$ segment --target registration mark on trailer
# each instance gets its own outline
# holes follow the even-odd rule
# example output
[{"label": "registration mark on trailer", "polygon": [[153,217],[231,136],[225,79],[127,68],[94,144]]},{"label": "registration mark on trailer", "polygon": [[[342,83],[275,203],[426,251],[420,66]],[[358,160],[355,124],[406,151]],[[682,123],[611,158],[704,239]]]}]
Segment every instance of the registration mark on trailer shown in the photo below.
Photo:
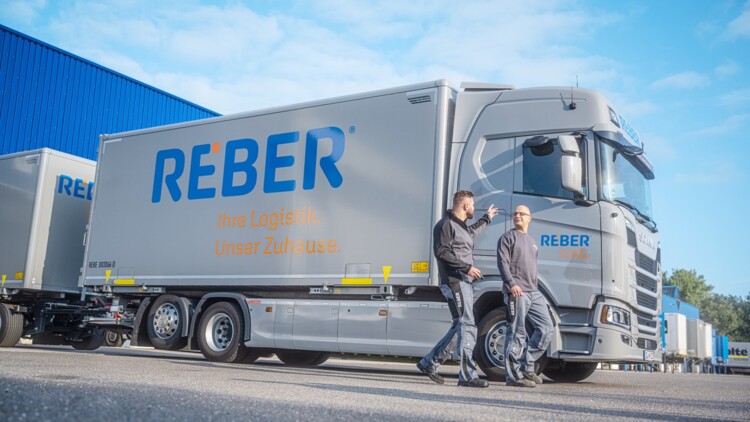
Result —
[{"label": "registration mark on trailer", "polygon": [[654,351],[644,350],[643,353],[643,358],[645,361],[649,361],[651,362],[655,360],[655,355]]}]

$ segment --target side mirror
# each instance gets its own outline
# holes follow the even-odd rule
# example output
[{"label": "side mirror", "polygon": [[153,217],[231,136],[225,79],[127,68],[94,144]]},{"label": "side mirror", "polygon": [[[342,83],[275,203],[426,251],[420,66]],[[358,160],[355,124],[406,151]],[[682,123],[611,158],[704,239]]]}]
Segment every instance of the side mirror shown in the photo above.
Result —
[{"label": "side mirror", "polygon": [[585,196],[581,182],[583,171],[583,165],[577,140],[574,136],[568,135],[560,135],[557,140],[562,152],[561,163],[561,173],[562,187],[567,190],[573,193],[576,197],[581,198]]}]

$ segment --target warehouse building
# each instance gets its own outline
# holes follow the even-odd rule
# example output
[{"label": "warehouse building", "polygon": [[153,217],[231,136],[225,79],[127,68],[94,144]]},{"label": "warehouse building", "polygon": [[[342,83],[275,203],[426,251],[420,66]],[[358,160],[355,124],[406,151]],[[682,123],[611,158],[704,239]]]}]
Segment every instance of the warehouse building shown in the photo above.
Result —
[{"label": "warehouse building", "polygon": [[120,132],[219,116],[217,113],[33,38],[0,24],[0,155],[46,147],[94,160],[96,160],[100,134]]}]

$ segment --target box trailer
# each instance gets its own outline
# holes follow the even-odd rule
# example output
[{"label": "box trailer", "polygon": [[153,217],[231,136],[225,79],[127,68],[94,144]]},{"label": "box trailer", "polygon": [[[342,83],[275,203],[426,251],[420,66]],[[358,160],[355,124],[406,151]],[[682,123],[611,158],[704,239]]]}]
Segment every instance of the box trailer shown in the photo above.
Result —
[{"label": "box trailer", "polygon": [[728,342],[728,359],[724,365],[733,373],[750,374],[750,361],[748,357],[750,349],[750,343],[746,342]]},{"label": "box trailer", "polygon": [[86,293],[78,286],[84,254],[83,239],[89,217],[94,183],[95,162],[48,149],[32,151],[0,156],[0,346],[14,346],[22,336],[31,337],[35,343],[67,343],[81,349],[94,349],[104,342],[103,331],[86,323],[87,318],[106,315],[105,301],[100,294]]},{"label": "box trailer", "polygon": [[689,358],[702,361],[706,360],[710,360],[713,355],[713,343],[711,329],[712,331],[712,325],[699,319],[687,319],[687,354]]},{"label": "box trailer", "polygon": [[556,336],[547,354],[545,374],[557,380],[581,380],[592,374],[598,362],[645,362],[660,358],[661,269],[659,241],[650,201],[649,181],[654,176],[637,133],[601,93],[580,88],[515,88],[504,85],[465,83],[460,90],[443,80],[176,125],[102,136],[81,286],[109,295],[124,318],[133,320],[133,342],[168,349],[196,347],[209,359],[227,362],[255,360],[259,353],[275,353],[284,363],[319,364],[332,352],[422,356],[450,327],[451,316],[439,289],[432,249],[432,226],[444,215],[454,191],[466,188],[474,192],[478,217],[493,203],[501,213],[475,242],[476,265],[485,276],[474,284],[479,335],[476,359],[489,378],[503,378],[505,315],[495,253],[497,239],[512,226],[512,211],[517,204],[527,204],[535,215],[531,230],[539,245],[540,285],[556,322]]},{"label": "box trailer", "polygon": [[687,345],[687,319],[685,315],[677,313],[665,313],[665,353],[668,359],[675,360],[684,359],[687,355],[688,348]]}]

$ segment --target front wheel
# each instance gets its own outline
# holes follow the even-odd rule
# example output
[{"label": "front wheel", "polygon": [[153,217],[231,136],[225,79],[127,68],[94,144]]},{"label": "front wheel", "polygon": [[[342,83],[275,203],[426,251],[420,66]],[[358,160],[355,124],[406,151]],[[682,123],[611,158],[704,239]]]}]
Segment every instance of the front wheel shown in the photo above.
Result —
[{"label": "front wheel", "polygon": [[505,346],[505,334],[507,327],[506,313],[505,308],[490,311],[478,324],[478,334],[476,347],[474,352],[474,356],[478,364],[489,380],[497,381],[504,381],[506,373],[505,368],[505,358],[504,354]]},{"label": "front wheel", "polygon": [[[506,372],[505,367],[505,338],[508,327],[505,308],[499,308],[488,313],[478,324],[478,332],[477,343],[474,352],[474,356],[478,364],[489,380],[496,381],[505,381]],[[544,353],[541,358],[536,361],[534,367],[535,373],[540,374],[546,365],[548,354]],[[527,323],[526,330],[528,334],[533,333],[533,327]]]},{"label": "front wheel", "polygon": [[16,345],[20,339],[23,333],[24,318],[22,314],[16,313],[11,309],[11,307],[3,303],[0,303],[0,347],[11,347]]},{"label": "front wheel", "polygon": [[550,359],[548,366],[544,371],[544,375],[554,381],[559,382],[572,383],[581,381],[591,376],[597,367],[597,362],[567,362],[556,359]]},{"label": "front wheel", "polygon": [[244,333],[244,320],[237,306],[227,302],[219,302],[210,306],[201,318],[197,334],[199,349],[207,360],[217,362],[234,363],[243,361],[249,352],[248,348],[243,344],[242,333]]}]

